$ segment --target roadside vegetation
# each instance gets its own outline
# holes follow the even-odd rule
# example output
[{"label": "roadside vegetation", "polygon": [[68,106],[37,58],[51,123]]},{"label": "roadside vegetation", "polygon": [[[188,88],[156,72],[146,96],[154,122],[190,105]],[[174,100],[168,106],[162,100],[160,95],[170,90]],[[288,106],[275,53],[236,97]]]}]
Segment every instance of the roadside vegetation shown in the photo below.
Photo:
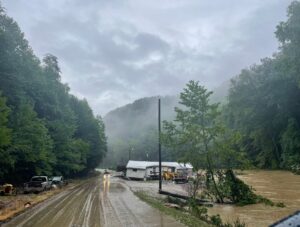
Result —
[{"label": "roadside vegetation", "polygon": [[[160,199],[153,197],[142,191],[138,191],[134,193],[143,201],[147,203],[153,207],[168,215],[173,216],[174,218],[187,226],[194,227],[218,226],[219,227],[245,227],[246,225],[238,219],[233,223],[224,223],[219,215],[215,215],[209,216],[207,213],[207,208],[204,206],[200,206],[196,204],[193,200],[187,202],[177,199],[172,199],[170,196],[165,199]],[[179,204],[175,207],[168,207],[169,201],[173,204]]]},{"label": "roadside vegetation", "polygon": [[62,175],[66,177],[71,177],[84,174],[97,167],[106,152],[106,140],[104,124],[100,116],[95,117],[86,100],[81,100],[71,94],[69,86],[61,82],[61,73],[57,57],[47,53],[41,62],[35,55],[16,22],[5,13],[4,9],[0,5],[0,134],[0,180],[12,183],[22,183],[28,181],[33,175]]},{"label": "roadside vegetation", "polygon": [[175,219],[188,226],[194,227],[197,226],[201,227],[210,226],[209,224],[193,216],[186,212],[165,206],[163,201],[148,195],[148,194],[142,191],[138,191],[134,193],[134,194],[140,198],[143,201],[147,203],[153,207],[161,211],[161,212],[174,217]]}]

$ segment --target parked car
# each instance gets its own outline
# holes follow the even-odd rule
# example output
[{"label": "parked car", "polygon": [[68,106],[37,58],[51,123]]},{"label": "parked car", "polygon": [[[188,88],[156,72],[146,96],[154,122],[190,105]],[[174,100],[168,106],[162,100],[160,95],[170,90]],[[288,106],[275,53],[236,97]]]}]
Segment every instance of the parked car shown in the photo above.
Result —
[{"label": "parked car", "polygon": [[48,190],[51,188],[51,180],[50,182],[47,176],[33,176],[30,181],[24,184],[24,193],[28,193],[32,192],[36,193]]},{"label": "parked car", "polygon": [[51,178],[51,184],[52,186],[56,186],[60,188],[61,187],[65,185],[67,185],[67,181],[64,180],[63,176],[55,176]]}]

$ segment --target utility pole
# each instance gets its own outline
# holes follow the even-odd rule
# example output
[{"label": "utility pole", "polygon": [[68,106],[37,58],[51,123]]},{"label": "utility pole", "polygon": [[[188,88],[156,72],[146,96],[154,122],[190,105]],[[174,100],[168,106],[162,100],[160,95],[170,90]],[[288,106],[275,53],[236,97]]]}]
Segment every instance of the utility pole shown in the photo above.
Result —
[{"label": "utility pole", "polygon": [[162,180],[161,163],[161,101],[159,97],[158,102],[158,134],[159,132],[158,136],[158,140],[159,144],[158,142],[159,159],[159,192],[161,192],[162,188]]}]

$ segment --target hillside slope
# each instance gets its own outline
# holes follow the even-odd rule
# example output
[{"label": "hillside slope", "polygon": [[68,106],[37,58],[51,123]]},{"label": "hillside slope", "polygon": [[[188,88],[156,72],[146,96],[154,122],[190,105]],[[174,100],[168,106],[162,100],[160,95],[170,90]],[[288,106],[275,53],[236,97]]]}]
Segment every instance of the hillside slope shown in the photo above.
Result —
[{"label": "hillside slope", "polygon": [[[158,133],[157,135],[158,113],[158,97],[144,97],[146,98],[139,99],[130,104],[118,108],[110,112],[103,118],[106,126],[106,133],[108,137],[108,154],[102,164],[103,167],[116,167],[117,164],[125,164],[129,158],[137,160],[151,160],[155,161],[158,159],[157,154],[157,141]],[[178,102],[178,97],[174,96],[161,97],[161,120],[172,120],[175,116],[174,107],[179,105]],[[220,87],[216,88],[212,97],[212,102],[224,102],[228,92],[230,81],[222,84]],[[164,148],[163,159],[167,160],[174,161],[174,158],[170,152]]]}]

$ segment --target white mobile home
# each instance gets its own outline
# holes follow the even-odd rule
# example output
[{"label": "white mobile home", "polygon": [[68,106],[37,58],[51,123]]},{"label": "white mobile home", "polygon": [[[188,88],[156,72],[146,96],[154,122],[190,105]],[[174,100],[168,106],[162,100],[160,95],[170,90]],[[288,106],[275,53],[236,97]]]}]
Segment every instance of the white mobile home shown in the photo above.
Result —
[{"label": "white mobile home", "polygon": [[126,177],[134,179],[146,179],[146,169],[148,165],[148,162],[138,161],[129,161],[126,167]]},{"label": "white mobile home", "polygon": [[[150,179],[157,179],[159,174],[159,162],[139,161],[134,161],[130,160],[127,164],[126,169],[126,177],[133,179],[145,179],[143,180]],[[185,169],[188,171],[188,175],[191,175],[193,167],[189,164],[185,164],[174,162],[162,162],[162,172],[165,171],[175,172],[181,169]]]}]

